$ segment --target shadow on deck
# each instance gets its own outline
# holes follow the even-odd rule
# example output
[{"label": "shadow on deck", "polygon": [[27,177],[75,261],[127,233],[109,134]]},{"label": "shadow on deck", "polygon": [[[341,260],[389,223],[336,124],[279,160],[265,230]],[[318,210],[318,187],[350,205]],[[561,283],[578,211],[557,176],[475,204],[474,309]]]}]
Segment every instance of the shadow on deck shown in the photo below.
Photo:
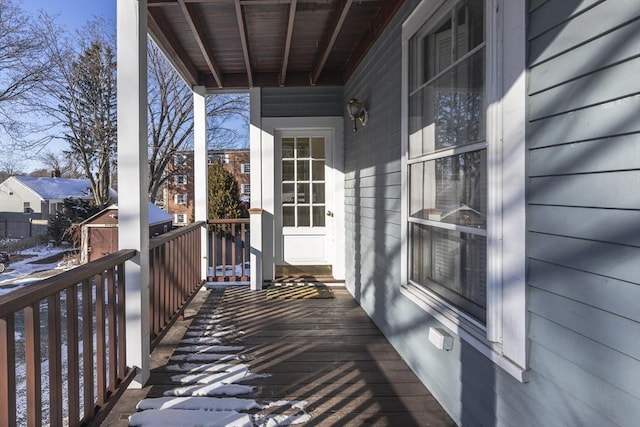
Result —
[{"label": "shadow on deck", "polygon": [[[237,415],[226,413],[240,425],[248,420],[251,425],[284,425],[288,421],[309,419],[306,425],[335,426],[455,426],[453,422],[430,393],[420,382],[348,292],[342,287],[331,288],[334,299],[267,299],[267,290],[253,292],[243,285],[200,291],[185,313],[185,320],[177,322],[152,354],[152,375],[148,386],[141,390],[128,390],[102,426],[126,426],[140,399],[161,397],[167,392],[176,394],[217,395],[221,393],[238,394],[236,399],[185,399],[202,409],[202,402],[217,402],[212,407],[231,409],[229,401],[249,406],[236,409]],[[196,376],[175,378],[189,369],[203,369],[207,367],[212,372],[194,374],[206,384],[180,383]],[[161,420],[171,426],[168,413],[159,414],[148,411],[152,426]],[[216,414],[202,412],[203,420],[213,421]],[[185,425],[187,413],[176,412],[176,416]],[[180,363],[182,372],[173,370]]]}]

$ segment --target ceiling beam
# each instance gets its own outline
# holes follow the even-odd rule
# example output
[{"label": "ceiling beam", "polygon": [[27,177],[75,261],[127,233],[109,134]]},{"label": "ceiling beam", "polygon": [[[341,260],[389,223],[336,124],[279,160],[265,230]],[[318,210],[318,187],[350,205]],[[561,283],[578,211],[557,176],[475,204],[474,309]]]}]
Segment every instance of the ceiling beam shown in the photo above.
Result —
[{"label": "ceiling beam", "polygon": [[288,21],[284,52],[282,64],[282,68],[280,77],[279,82],[280,86],[284,86],[285,84],[288,64],[291,44],[293,33],[293,28],[295,19],[297,0],[291,0],[290,4]]},{"label": "ceiling beam", "polygon": [[193,62],[187,57],[169,23],[160,9],[148,10],[148,31],[156,43],[173,64],[182,77],[189,85],[194,86],[199,85],[199,74]]},{"label": "ceiling beam", "polygon": [[245,63],[248,84],[250,88],[254,86],[248,46],[247,35],[246,28],[242,11],[242,8],[240,0],[235,0],[235,7],[236,15],[243,52]]},{"label": "ceiling beam", "polygon": [[215,59],[211,48],[208,41],[208,37],[198,15],[198,12],[195,5],[187,5],[183,0],[179,0],[179,5],[184,15],[207,65],[217,84],[218,88],[223,88],[222,74],[218,65]]},{"label": "ceiling beam", "polygon": [[319,77],[323,70],[330,53],[334,45],[338,35],[343,25],[350,8],[354,0],[341,0],[337,2],[336,7],[329,22],[333,23],[333,25],[329,30],[325,37],[324,42],[320,49],[321,53],[320,58],[313,70],[310,79],[310,84],[314,85],[318,82]]},{"label": "ceiling beam", "polygon": [[401,7],[405,0],[385,0],[384,5],[370,23],[369,28],[360,40],[357,46],[350,57],[345,64],[343,70],[345,83],[369,50],[375,41],[381,34],[395,14]]}]

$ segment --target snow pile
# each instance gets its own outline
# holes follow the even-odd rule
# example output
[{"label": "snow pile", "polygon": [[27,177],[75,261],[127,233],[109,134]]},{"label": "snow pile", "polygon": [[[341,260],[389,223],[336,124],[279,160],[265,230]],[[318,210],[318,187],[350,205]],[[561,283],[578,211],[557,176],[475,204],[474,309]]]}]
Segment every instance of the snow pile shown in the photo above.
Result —
[{"label": "snow pile", "polygon": [[[0,273],[0,295],[8,293],[13,290],[70,269],[76,266],[76,265],[64,259],[64,253],[69,252],[69,248],[52,247],[47,245],[41,245],[29,249],[23,250],[11,255],[12,259],[11,263],[3,273]],[[12,261],[16,259],[21,259],[17,261]],[[47,261],[52,258],[51,262]]]},{"label": "snow pile", "polygon": [[237,397],[250,395],[256,387],[239,383],[266,377],[271,375],[252,373],[248,364],[241,362],[255,359],[255,355],[243,353],[246,347],[240,345],[243,332],[225,320],[225,316],[219,313],[209,298],[188,330],[165,369],[173,373],[171,381],[182,386],[165,391],[164,397],[144,399],[137,406],[138,412],[129,417],[129,426],[178,427],[274,427],[308,423],[312,417],[304,410],[308,402],[283,400],[260,403],[253,399]]}]

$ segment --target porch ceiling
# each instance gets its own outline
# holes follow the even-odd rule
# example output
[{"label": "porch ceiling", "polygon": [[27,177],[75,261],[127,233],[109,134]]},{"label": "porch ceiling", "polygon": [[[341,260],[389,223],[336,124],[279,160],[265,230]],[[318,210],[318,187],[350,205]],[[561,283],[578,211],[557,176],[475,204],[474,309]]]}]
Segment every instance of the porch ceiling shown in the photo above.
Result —
[{"label": "porch ceiling", "polygon": [[147,0],[149,33],[160,46],[190,86],[203,85],[208,89],[287,86],[343,85],[398,9],[405,0]]}]

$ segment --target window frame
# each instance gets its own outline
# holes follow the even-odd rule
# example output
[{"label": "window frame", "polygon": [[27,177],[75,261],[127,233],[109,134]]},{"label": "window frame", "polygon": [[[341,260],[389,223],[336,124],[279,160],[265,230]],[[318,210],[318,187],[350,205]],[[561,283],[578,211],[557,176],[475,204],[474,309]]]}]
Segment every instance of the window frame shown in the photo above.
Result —
[{"label": "window frame", "polygon": [[[250,183],[244,183],[246,184],[241,184],[241,194],[248,195],[252,194],[251,193],[251,190]],[[244,190],[248,187],[249,189],[249,191],[248,192]]]},{"label": "window frame", "polygon": [[[415,73],[410,68],[410,41],[413,37],[427,34],[435,28],[440,19],[459,2],[449,0],[423,0],[402,25],[402,216],[401,229],[403,240],[401,255],[401,293],[518,380],[525,382],[527,369],[525,246],[526,227],[525,220],[525,132],[526,114],[525,57],[526,35],[525,29],[526,0],[485,0],[485,96],[486,100],[485,115],[487,154],[487,295],[486,326],[429,289],[412,283],[409,279],[410,260],[409,183],[409,167],[416,159],[409,160],[409,107],[410,79]],[[506,27],[510,33],[503,38]]]},{"label": "window frame", "polygon": [[240,166],[241,173],[244,174],[250,174],[250,163],[242,163]]},{"label": "window frame", "polygon": [[[176,213],[175,215],[174,222],[177,224],[186,224],[187,222],[187,217],[185,213]],[[183,221],[180,221],[180,219],[182,216]]]},{"label": "window frame", "polygon": [[174,184],[177,185],[186,185],[187,183],[187,179],[188,179],[186,174],[177,174],[179,175],[174,175]]},{"label": "window frame", "polygon": [[188,201],[188,194],[186,193],[176,193],[175,196],[174,200],[175,204],[180,205],[186,205]]}]

